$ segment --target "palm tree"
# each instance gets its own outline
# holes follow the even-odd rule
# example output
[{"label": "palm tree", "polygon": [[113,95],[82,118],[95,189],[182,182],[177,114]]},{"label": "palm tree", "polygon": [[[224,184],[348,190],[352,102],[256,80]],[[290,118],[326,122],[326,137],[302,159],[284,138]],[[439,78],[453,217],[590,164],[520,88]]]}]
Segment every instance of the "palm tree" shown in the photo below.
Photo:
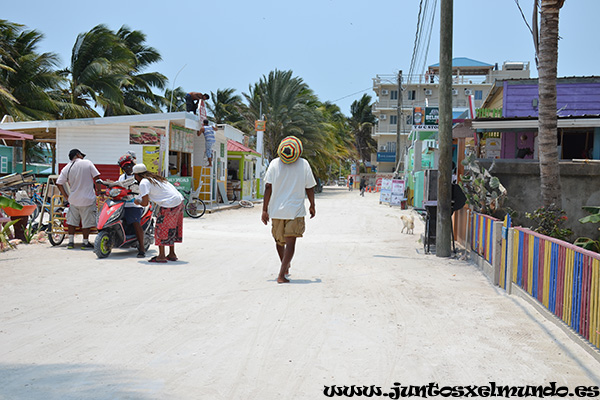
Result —
[{"label": "palm tree", "polygon": [[244,119],[240,111],[243,107],[241,96],[234,94],[236,89],[228,88],[226,89],[218,89],[216,94],[211,91],[211,99],[207,105],[208,111],[212,114],[213,120],[216,124],[222,124],[226,123],[236,127],[242,127]]},{"label": "palm tree", "polygon": [[[558,51],[558,38],[559,12],[565,0],[541,0],[539,48],[536,43],[537,54],[539,78],[539,131],[538,135],[539,143],[540,172],[542,201],[544,206],[561,208],[562,203],[559,162],[557,148],[557,115],[556,86]],[[537,17],[538,0],[535,0],[534,17]],[[537,20],[533,24],[537,29]]]},{"label": "palm tree", "polygon": [[354,101],[351,105],[351,116],[348,121],[353,137],[359,161],[363,163],[370,161],[371,154],[376,151],[376,141],[371,137],[372,128],[376,120],[376,119],[372,112],[371,99],[370,95],[364,94],[360,100]]},{"label": "palm tree", "polygon": [[164,94],[162,98],[162,107],[168,112],[186,111],[186,104],[185,95],[188,93],[181,88],[182,87],[178,87],[173,90],[166,88]]},{"label": "palm tree", "polygon": [[[9,21],[0,19],[0,69],[6,71],[14,73],[16,71],[6,64],[10,62],[14,63],[14,59],[10,50],[12,47],[12,38],[22,29],[22,25],[10,22]],[[10,89],[7,86],[3,75],[0,84],[0,101],[18,103],[18,100],[10,93]]]},{"label": "palm tree", "polygon": [[338,171],[342,164],[351,158],[356,158],[355,149],[353,144],[353,140],[347,118],[341,111],[337,105],[326,102],[319,107],[319,110],[323,115],[325,122],[322,126],[324,139],[324,143],[318,153],[319,156],[314,159],[311,164],[316,175],[326,181],[331,170]]},{"label": "palm tree", "polygon": [[261,118],[260,109],[266,120],[266,129],[264,139],[264,149],[268,159],[276,157],[278,144],[285,136],[294,135],[301,139],[304,145],[304,156],[309,157],[315,155],[323,139],[321,132],[322,115],[318,111],[318,99],[300,77],[292,77],[293,71],[285,71],[275,70],[264,76],[254,86],[249,88],[249,94],[243,93],[248,103],[247,107],[244,111],[244,116],[246,120],[246,129],[253,130],[254,121]]},{"label": "palm tree", "polygon": [[88,32],[78,35],[72,51],[71,65],[63,73],[70,78],[70,85],[63,93],[63,118],[73,118],[99,116],[94,107],[100,107],[105,110],[110,109],[121,110],[125,109],[124,97],[121,88],[126,84],[134,84],[129,74],[135,67],[136,58],[134,54],[118,36],[104,25],[98,25]]},{"label": "palm tree", "polygon": [[146,35],[140,31],[136,30],[132,30],[126,26],[122,26],[116,34],[123,44],[133,53],[135,60],[132,68],[128,73],[130,79],[122,84],[123,100],[123,109],[117,110],[110,106],[105,110],[105,115],[140,114],[155,113],[161,111],[160,107],[165,101],[160,96],[153,93],[152,88],[164,89],[167,81],[165,76],[157,72],[142,72],[151,64],[163,60],[160,54],[155,48],[145,45]]},{"label": "palm tree", "polygon": [[58,103],[51,97],[51,92],[59,89],[62,79],[55,71],[59,58],[53,53],[37,53],[36,50],[39,43],[43,38],[42,34],[34,30],[23,30],[21,25],[14,24],[1,20],[0,25],[0,42],[2,46],[1,55],[3,62],[0,68],[0,113],[10,115],[16,120],[40,120],[55,119],[59,110]]}]

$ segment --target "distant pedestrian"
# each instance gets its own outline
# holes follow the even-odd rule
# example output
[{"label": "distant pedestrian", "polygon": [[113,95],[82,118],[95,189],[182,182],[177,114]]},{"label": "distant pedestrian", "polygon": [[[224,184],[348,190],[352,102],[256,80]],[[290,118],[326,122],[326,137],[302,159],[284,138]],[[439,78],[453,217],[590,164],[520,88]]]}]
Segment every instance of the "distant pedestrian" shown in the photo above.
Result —
[{"label": "distant pedestrian", "polygon": [[[135,178],[139,183],[140,194],[134,201],[137,205],[147,206],[150,201],[154,202],[160,207],[157,215],[155,234],[155,243],[159,248],[159,252],[158,256],[152,257],[148,262],[161,263],[178,260],[175,251],[175,243],[182,243],[183,223],[183,208],[184,206],[183,197],[175,187],[163,177],[159,175],[148,171],[144,164],[136,164],[132,171]],[[165,246],[169,247],[169,254],[165,255]]]},{"label": "distant pedestrian", "polygon": [[208,167],[212,167],[212,148],[215,142],[216,142],[215,135],[214,127],[209,125],[209,121],[204,119],[203,124],[198,134],[198,136],[203,133],[205,140],[205,152],[208,163]]},{"label": "distant pedestrian", "polygon": [[209,94],[205,94],[198,92],[190,92],[185,95],[186,105],[186,111],[189,112],[197,113],[197,110],[200,103],[211,98]]},{"label": "distant pedestrian", "polygon": [[[86,155],[77,149],[72,149],[69,153],[70,162],[62,169],[56,183],[58,188],[65,200],[69,205],[66,222],[68,227],[68,249],[74,249],[74,237],[76,228],[81,226],[83,237],[82,249],[93,249],[94,245],[89,242],[89,236],[91,229],[97,225],[97,202],[96,204],[97,195],[100,189],[96,182],[100,175],[100,173],[92,162],[84,159]],[[69,193],[65,187],[67,183],[69,186]]]},{"label": "distant pedestrian", "polygon": [[271,161],[265,176],[265,190],[261,220],[266,225],[271,217],[272,223],[272,234],[276,243],[276,249],[281,263],[277,283],[288,283],[286,276],[289,272],[291,261],[294,255],[296,239],[302,236],[305,231],[305,225],[304,216],[306,215],[305,198],[308,196],[310,219],[316,215],[314,192],[316,182],[308,161],[300,157],[302,150],[302,142],[294,136],[289,136],[282,140],[278,148],[278,157]]},{"label": "distant pedestrian", "polygon": [[348,182],[349,184],[349,191],[352,191],[353,189],[353,185],[354,181],[353,177],[350,177]]}]

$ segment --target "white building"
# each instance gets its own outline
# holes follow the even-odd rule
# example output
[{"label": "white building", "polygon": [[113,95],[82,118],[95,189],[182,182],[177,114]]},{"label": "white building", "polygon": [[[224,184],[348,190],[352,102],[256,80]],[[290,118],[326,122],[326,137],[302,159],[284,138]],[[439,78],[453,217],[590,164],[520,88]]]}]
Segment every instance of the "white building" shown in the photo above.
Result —
[{"label": "white building", "polygon": [[[198,135],[201,125],[198,116],[185,112],[162,113],[63,120],[33,121],[0,123],[0,129],[28,133],[33,135],[35,141],[50,142],[54,151],[53,170],[56,174],[69,161],[68,154],[71,149],[76,148],[82,151],[97,167],[103,179],[116,179],[121,173],[116,161],[128,151],[135,151],[138,163],[143,162],[149,169],[169,177],[189,178],[194,189],[202,182],[201,198],[209,203],[218,200],[217,189],[219,183],[227,185],[227,139],[240,140],[243,136],[242,132],[228,125],[220,125],[215,131],[216,142],[212,149],[212,168],[207,167],[205,140],[203,135]],[[222,197],[226,199],[225,192]]]},{"label": "white building", "polygon": [[[377,75],[373,80],[373,89],[376,93],[377,99],[373,106],[373,112],[380,122],[374,127],[373,136],[377,142],[377,154],[372,155],[372,164],[377,165],[378,173],[393,172],[397,169],[396,160],[397,147],[400,146],[400,158],[402,163],[407,148],[411,145],[408,139],[414,123],[421,124],[413,120],[413,111],[415,107],[439,107],[439,64],[430,65],[425,75],[402,76],[402,89],[399,90],[398,75]],[[452,97],[453,117],[458,119],[468,108],[468,98],[472,95],[474,99],[474,108],[480,107],[491,89],[496,79],[519,78],[529,78],[529,62],[504,62],[500,70],[498,64],[492,65],[465,58],[454,58],[452,62],[453,68],[452,74],[453,78]],[[396,135],[400,132],[400,138]]]}]

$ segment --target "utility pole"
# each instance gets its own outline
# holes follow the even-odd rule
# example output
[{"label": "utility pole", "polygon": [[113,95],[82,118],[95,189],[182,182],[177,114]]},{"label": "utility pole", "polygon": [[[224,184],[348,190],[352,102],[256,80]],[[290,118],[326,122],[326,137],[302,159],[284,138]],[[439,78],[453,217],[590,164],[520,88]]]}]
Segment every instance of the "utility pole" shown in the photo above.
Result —
[{"label": "utility pole", "polygon": [[395,177],[398,177],[400,171],[400,167],[402,158],[401,150],[403,147],[403,141],[401,137],[403,116],[402,111],[402,70],[399,70],[397,79],[398,81],[397,115],[397,122],[396,155],[395,162],[396,164]]},{"label": "utility pole", "polygon": [[451,253],[451,246],[452,234],[451,230],[452,200],[452,92],[452,53],[453,19],[453,0],[441,0],[440,17],[440,78],[439,95],[440,99],[439,110],[439,154],[437,208],[436,245],[436,257],[449,257]]}]

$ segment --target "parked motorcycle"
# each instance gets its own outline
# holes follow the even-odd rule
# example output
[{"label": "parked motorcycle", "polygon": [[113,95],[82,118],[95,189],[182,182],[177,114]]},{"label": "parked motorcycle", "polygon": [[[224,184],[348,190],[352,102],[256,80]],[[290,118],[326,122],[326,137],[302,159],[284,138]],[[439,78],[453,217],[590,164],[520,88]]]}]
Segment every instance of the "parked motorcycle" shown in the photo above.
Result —
[{"label": "parked motorcycle", "polygon": [[[138,243],[133,226],[125,223],[124,217],[125,203],[133,201],[135,194],[128,188],[126,183],[120,182],[106,182],[101,180],[98,182],[108,187],[106,193],[108,197],[99,214],[97,227],[98,231],[94,246],[94,251],[98,258],[105,258],[109,256],[113,248],[138,248]],[[147,251],[150,245],[154,240],[154,222],[152,206],[148,205],[144,210],[141,219],[141,225],[144,232],[144,251]]]}]

